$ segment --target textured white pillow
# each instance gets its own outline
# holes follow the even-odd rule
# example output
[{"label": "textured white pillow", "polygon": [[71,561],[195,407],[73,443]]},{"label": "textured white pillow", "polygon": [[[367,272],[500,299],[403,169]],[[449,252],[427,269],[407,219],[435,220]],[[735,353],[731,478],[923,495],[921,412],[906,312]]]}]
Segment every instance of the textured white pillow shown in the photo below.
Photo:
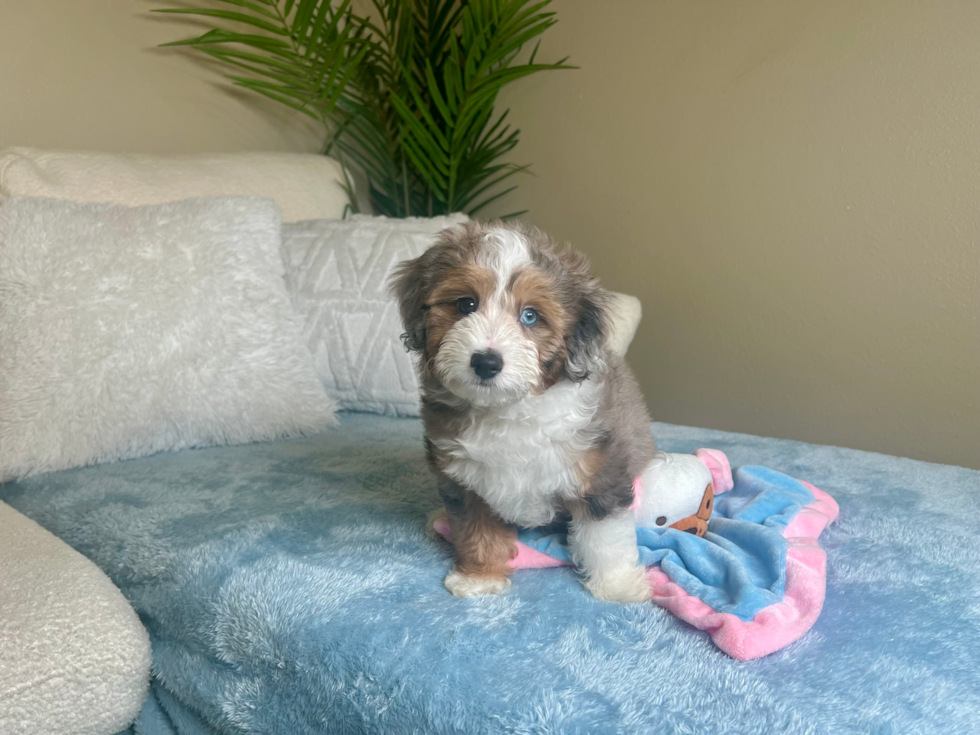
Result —
[{"label": "textured white pillow", "polygon": [[[464,213],[447,217],[395,219],[358,215],[344,221],[320,220],[285,225],[282,231],[287,283],[304,324],[304,335],[312,352],[318,375],[328,393],[344,409],[408,416],[419,416],[419,392],[413,356],[405,351],[400,336],[403,331],[396,304],[387,293],[388,274],[402,260],[417,257],[434,243],[437,234],[443,229],[468,220]],[[634,297],[614,292],[611,307],[610,349],[624,355],[641,318],[640,301]]]},{"label": "textured white pillow", "polygon": [[113,203],[134,206],[166,203],[194,197],[221,196],[258,196],[271,198],[281,207],[283,220],[287,222],[310,219],[343,217],[349,199],[344,189],[341,165],[329,157],[313,154],[257,152],[156,155],[61,151],[47,151],[19,147],[0,150],[0,197],[29,196],[58,198],[83,203]]},{"label": "textured white pillow", "polygon": [[435,242],[436,235],[443,229],[468,220],[465,213],[446,217],[393,219],[358,214],[347,220],[316,220],[283,226],[283,250],[286,263],[286,280],[296,306],[304,322],[304,335],[312,352],[317,372],[328,394],[344,409],[408,416],[419,416],[419,394],[413,359],[400,340],[402,329],[396,304],[387,293],[387,279],[393,268],[403,260],[417,257]]},{"label": "textured white pillow", "polygon": [[51,199],[13,198],[0,204],[0,481],[41,472],[144,455],[163,450],[211,444],[240,443],[318,430],[332,422],[333,406],[316,377],[283,281],[279,211],[272,201],[255,198],[194,199],[176,203],[132,208],[117,205],[77,204]]}]

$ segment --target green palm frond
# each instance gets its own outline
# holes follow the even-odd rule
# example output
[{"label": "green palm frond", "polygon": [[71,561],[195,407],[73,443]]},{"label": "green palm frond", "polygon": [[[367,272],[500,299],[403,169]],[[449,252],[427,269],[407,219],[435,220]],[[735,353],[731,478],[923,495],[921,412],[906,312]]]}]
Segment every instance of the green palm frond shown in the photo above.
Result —
[{"label": "green palm frond", "polygon": [[276,1],[219,0],[237,9],[187,8],[160,9],[155,12],[203,17],[251,27],[248,32],[218,28],[197,37],[169,43],[164,46],[190,46],[245,73],[226,75],[235,83],[300,111],[326,124],[330,122],[337,102],[347,89],[358,65],[368,53],[369,47],[358,24],[351,22],[350,0],[344,0],[336,6],[320,0]]},{"label": "green palm frond", "polygon": [[235,69],[229,80],[319,120],[330,133],[326,151],[366,174],[370,200],[375,212],[400,217],[465,211],[474,214],[516,189],[510,178],[529,169],[503,161],[518,144],[520,131],[507,124],[507,112],[495,114],[496,97],[506,84],[540,71],[572,68],[561,61],[549,64],[537,63],[537,45],[526,61],[518,62],[522,49],[557,22],[547,0],[374,0],[371,17],[357,16],[348,0],[335,4],[327,0],[219,0],[232,8],[172,8],[156,12],[192,15],[223,24],[201,36],[165,45],[192,47]]}]

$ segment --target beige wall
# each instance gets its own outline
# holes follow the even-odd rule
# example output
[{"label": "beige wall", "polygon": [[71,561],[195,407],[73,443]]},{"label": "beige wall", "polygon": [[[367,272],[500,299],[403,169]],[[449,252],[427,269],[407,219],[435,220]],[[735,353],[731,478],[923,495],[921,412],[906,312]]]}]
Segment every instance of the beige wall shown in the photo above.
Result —
[{"label": "beige wall", "polygon": [[559,21],[543,45],[544,59],[569,54],[581,70],[540,75],[510,89],[505,100],[524,132],[517,159],[533,163],[535,173],[503,209],[530,208],[533,221],[589,252],[607,286],[641,296],[646,314],[629,354],[656,419],[861,448],[980,468],[980,4],[974,0],[748,0],[555,0]]},{"label": "beige wall", "polygon": [[151,9],[179,4],[163,0],[0,0],[0,148],[14,145],[152,153],[251,150],[319,151],[323,134],[315,123],[298,114],[235,88],[222,79],[216,68],[177,50],[156,48],[159,44],[198,34],[205,29],[187,21],[150,13]]},{"label": "beige wall", "polygon": [[[640,295],[647,313],[630,353],[656,419],[831,443],[978,467],[980,458],[980,4],[973,0],[769,0],[555,0],[561,23],[549,33],[543,52],[569,55],[583,69],[526,80],[506,96],[524,133],[518,160],[533,162],[537,178],[527,177],[505,208],[531,207],[534,221],[589,252],[608,286]],[[0,144],[166,153],[211,150],[317,150],[321,136],[315,125],[248,94],[227,94],[216,71],[182,54],[154,48],[189,29],[147,12],[160,4],[129,0],[0,0]]]}]

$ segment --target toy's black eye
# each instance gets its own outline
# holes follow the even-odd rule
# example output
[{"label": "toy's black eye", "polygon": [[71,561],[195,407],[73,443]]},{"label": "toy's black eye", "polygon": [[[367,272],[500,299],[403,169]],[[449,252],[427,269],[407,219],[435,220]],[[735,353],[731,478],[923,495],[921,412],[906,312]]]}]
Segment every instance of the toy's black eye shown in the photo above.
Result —
[{"label": "toy's black eye", "polygon": [[538,321],[538,314],[536,310],[530,307],[526,307],[521,314],[520,321],[527,326],[532,326]]},{"label": "toy's black eye", "polygon": [[477,309],[477,304],[474,298],[468,297],[462,297],[457,300],[457,309],[460,314],[466,315],[475,312]]}]

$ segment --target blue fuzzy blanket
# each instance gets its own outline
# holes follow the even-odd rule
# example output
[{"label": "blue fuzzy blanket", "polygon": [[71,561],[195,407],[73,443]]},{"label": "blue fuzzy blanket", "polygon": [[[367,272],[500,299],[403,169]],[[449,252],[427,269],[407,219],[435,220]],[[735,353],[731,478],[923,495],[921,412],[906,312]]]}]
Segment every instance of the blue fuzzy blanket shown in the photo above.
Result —
[{"label": "blue fuzzy blanket", "polygon": [[655,606],[600,603],[583,590],[571,569],[518,571],[513,588],[497,597],[455,599],[441,585],[451,560],[448,549],[423,535],[424,514],[438,502],[422,451],[420,424],[413,420],[347,415],[340,429],[318,437],[270,444],[191,451],[44,476],[0,487],[0,497],[72,544],[102,567],[129,597],[150,632],[155,657],[152,694],[135,728],[146,735],[186,733],[976,733],[980,697],[980,472],[854,451],[656,424],[653,430],[664,450],[686,453],[705,445],[725,450],[734,464],[761,464],[807,480],[831,493],[841,505],[840,520],[820,537],[829,557],[825,611],[812,630],[785,650],[751,663],[738,663],[717,650],[706,637]]}]

